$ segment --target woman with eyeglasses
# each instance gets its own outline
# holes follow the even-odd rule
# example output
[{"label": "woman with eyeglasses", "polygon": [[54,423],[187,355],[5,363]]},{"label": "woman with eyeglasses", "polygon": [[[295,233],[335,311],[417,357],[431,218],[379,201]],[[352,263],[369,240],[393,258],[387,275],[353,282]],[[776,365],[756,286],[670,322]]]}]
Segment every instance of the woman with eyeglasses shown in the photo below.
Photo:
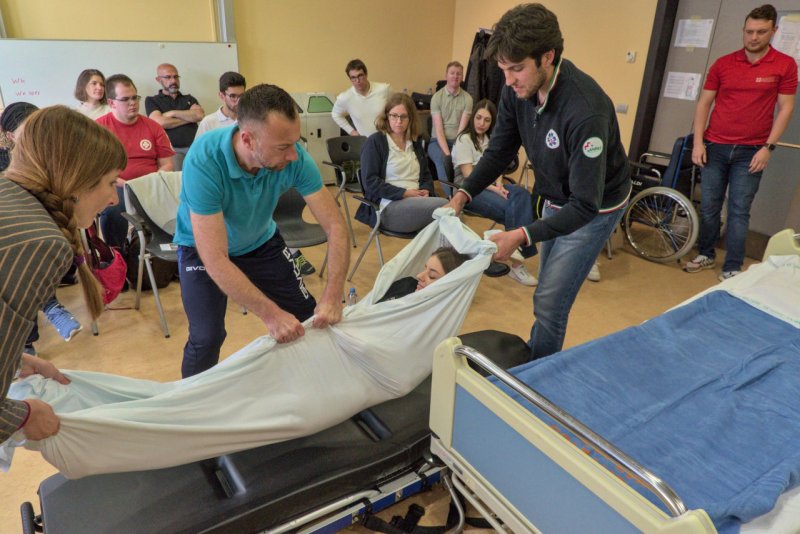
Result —
[{"label": "woman with eyeglasses", "polygon": [[97,119],[111,111],[111,109],[107,102],[105,88],[105,78],[102,72],[96,69],[85,69],[80,74],[77,80],[74,96],[81,103],[74,109],[93,120]]},{"label": "woman with eyeglasses", "polygon": [[[416,232],[431,222],[433,211],[447,203],[445,199],[435,197],[432,178],[428,166],[428,160],[419,138],[420,126],[414,103],[407,94],[395,93],[389,97],[383,111],[376,120],[377,132],[369,137],[362,150],[360,169],[367,199],[380,204],[382,211],[381,223],[384,228],[398,232]],[[377,218],[375,211],[370,206],[361,205],[355,215],[356,219],[373,227]]]},{"label": "woman with eyeglasses", "polygon": [[[499,176],[494,184],[489,185],[484,191],[474,197],[466,206],[470,211],[503,225],[508,230],[532,224],[534,219],[530,192],[517,185],[505,185]],[[497,111],[495,104],[487,99],[483,99],[474,106],[470,120],[465,128],[458,136],[452,148],[452,160],[455,184],[460,185],[468,177],[488,146]],[[508,276],[525,286],[537,286],[538,280],[528,272],[522,260],[537,253],[535,246],[530,246],[514,253],[511,258],[511,269]]]},{"label": "woman with eyeglasses", "polygon": [[102,289],[85,261],[79,229],[90,226],[98,212],[117,202],[116,181],[127,160],[123,146],[112,134],[91,120],[64,106],[54,106],[34,112],[15,133],[15,144],[9,166],[0,176],[0,285],[3,289],[0,299],[0,443],[21,429],[27,439],[40,440],[59,432],[59,420],[48,403],[32,399],[14,400],[5,398],[15,374],[22,377],[37,373],[65,384],[69,382],[51,363],[23,352],[26,337],[31,330],[38,311],[55,290],[63,275],[73,263],[78,265],[78,273],[87,306],[94,319],[103,311]]}]

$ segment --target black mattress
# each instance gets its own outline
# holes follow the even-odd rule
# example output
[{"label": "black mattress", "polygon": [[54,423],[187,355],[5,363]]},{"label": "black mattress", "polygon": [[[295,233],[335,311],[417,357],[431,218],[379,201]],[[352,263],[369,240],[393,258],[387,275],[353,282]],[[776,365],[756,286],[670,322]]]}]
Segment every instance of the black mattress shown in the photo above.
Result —
[{"label": "black mattress", "polygon": [[[48,534],[84,532],[172,532],[251,532],[274,527],[348,495],[369,489],[422,466],[431,441],[428,425],[430,397],[430,377],[406,396],[383,403],[338,425],[311,436],[231,454],[224,457],[166,469],[92,476],[70,481],[58,474],[46,479],[39,488],[43,524]],[[527,346],[516,336],[494,331],[484,331],[461,336],[463,343],[478,349],[504,368],[516,366],[530,359]]]}]

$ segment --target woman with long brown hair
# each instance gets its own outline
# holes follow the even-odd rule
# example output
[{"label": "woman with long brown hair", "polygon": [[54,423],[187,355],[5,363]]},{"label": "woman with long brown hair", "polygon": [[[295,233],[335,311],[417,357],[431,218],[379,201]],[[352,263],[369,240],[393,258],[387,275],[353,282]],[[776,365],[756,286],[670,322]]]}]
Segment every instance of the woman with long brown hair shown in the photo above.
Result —
[{"label": "woman with long brown hair", "polygon": [[25,340],[44,301],[54,294],[56,286],[70,265],[75,261],[87,306],[94,319],[103,311],[101,287],[85,262],[79,229],[90,226],[98,212],[117,201],[115,185],[119,172],[126,166],[126,155],[121,144],[111,133],[84,116],[63,106],[54,106],[34,112],[16,133],[10,166],[0,177],[0,443],[21,428],[28,439],[40,440],[58,432],[59,421],[49,405],[39,400],[12,400],[5,397],[15,375],[24,376],[37,373],[66,384],[68,380],[50,363],[22,352]]}]

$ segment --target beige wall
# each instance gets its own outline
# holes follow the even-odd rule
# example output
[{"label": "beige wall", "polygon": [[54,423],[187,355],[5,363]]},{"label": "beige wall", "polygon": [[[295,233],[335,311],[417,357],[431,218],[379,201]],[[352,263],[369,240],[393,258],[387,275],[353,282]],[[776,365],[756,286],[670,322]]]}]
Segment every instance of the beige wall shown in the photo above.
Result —
[{"label": "beige wall", "polygon": [[[622,138],[627,148],[631,138],[657,0],[606,0],[602,2],[588,2],[584,0],[549,0],[544,2],[558,17],[565,43],[564,56],[590,75],[600,84],[615,104],[625,103],[629,106],[627,114],[618,114]],[[518,4],[519,0],[456,0],[454,22],[453,57],[466,62],[476,31],[480,28],[489,28],[510,8]],[[625,56],[628,49],[637,53],[635,63],[626,63]]]},{"label": "beige wall", "polygon": [[290,91],[321,91],[337,93],[350,86],[343,69],[349,60],[358,57],[366,63],[371,80],[389,82],[396,90],[425,91],[441,77],[452,47],[454,0],[407,0],[400,2],[365,0],[288,0],[284,1],[234,0],[236,34],[238,39],[240,68],[249,81],[275,83]]},{"label": "beige wall", "polygon": [[[407,0],[401,3],[378,0],[234,0],[235,31],[238,43],[240,69],[251,85],[260,82],[275,83],[290,91],[320,91],[336,93],[350,86],[342,70],[347,61],[358,56],[368,65],[372,80],[390,82],[395,89],[424,92],[443,76],[443,68],[450,59],[467,60],[475,32],[480,27],[491,27],[507,9],[517,4],[517,0]],[[214,41],[214,0],[132,0],[127,3],[102,3],[86,0],[0,0],[0,5],[9,37],[36,39],[72,39]],[[546,4],[558,15],[565,39],[565,56],[596,79],[615,103],[628,103],[628,114],[618,115],[624,142],[628,144],[632,130],[657,0],[609,0],[594,4],[581,0],[552,0]],[[636,63],[625,63],[627,50],[637,51]],[[159,17],[143,17],[143,13],[159,13]]]},{"label": "beige wall", "polygon": [[[455,0],[406,0],[402,2],[358,0],[234,0],[235,33],[238,43],[240,70],[252,85],[259,82],[275,83],[290,91],[319,91],[337,93],[350,86],[343,70],[348,60],[358,57],[366,62],[372,80],[390,82],[396,90],[425,91],[441,78],[452,48]],[[8,34],[10,38],[44,39],[214,41],[214,0],[131,0],[121,3],[107,3],[85,0],[0,0],[0,5]],[[143,16],[157,12],[158,16]]]},{"label": "beige wall", "polygon": [[[0,5],[8,37],[31,39],[119,40],[188,41],[215,41],[213,0],[127,0],[116,2],[99,2],[95,0],[0,0]],[[158,13],[164,16],[144,16],[150,13]]]}]

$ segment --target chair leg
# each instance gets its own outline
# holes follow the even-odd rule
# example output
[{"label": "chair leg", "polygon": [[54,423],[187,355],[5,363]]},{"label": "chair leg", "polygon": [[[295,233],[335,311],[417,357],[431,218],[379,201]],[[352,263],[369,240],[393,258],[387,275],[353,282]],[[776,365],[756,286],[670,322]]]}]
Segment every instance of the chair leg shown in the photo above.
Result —
[{"label": "chair leg", "polygon": [[145,262],[146,258],[149,259],[149,255],[147,254],[140,253],[139,258],[139,264],[137,276],[136,295],[135,300],[134,309],[138,310],[140,307],[140,301],[143,279],[143,274],[145,267]]},{"label": "chair leg", "polygon": [[376,236],[378,232],[378,228],[376,224],[376,226],[370,234],[367,241],[363,247],[361,252],[347,279],[349,281],[351,281],[353,276],[364,256],[370,245],[372,241]]},{"label": "chair leg", "polygon": [[322,278],[327,265],[328,257],[328,252],[326,249],[326,254],[324,258],[324,260],[319,273],[319,277]]},{"label": "chair leg", "polygon": [[606,250],[608,260],[612,259],[612,247],[611,238],[609,238],[606,242]]},{"label": "chair leg", "polygon": [[145,262],[149,278],[159,314],[162,329],[166,338],[170,338],[170,335],[167,324],[156,283],[149,256]]},{"label": "chair leg", "polygon": [[93,336],[98,336],[99,334],[99,329],[97,323],[97,321],[92,321],[91,325],[91,329]]},{"label": "chair leg", "polygon": [[380,242],[380,236],[376,234],[376,238],[375,241],[379,259],[380,266],[383,267],[384,263],[384,262],[381,245]]},{"label": "chair leg", "polygon": [[349,212],[349,208],[347,203],[346,192],[344,188],[346,181],[347,180],[343,180],[340,188],[336,198],[337,202],[341,197],[341,204],[343,205],[345,213],[345,218],[348,228],[353,247],[356,248],[357,244]]}]

